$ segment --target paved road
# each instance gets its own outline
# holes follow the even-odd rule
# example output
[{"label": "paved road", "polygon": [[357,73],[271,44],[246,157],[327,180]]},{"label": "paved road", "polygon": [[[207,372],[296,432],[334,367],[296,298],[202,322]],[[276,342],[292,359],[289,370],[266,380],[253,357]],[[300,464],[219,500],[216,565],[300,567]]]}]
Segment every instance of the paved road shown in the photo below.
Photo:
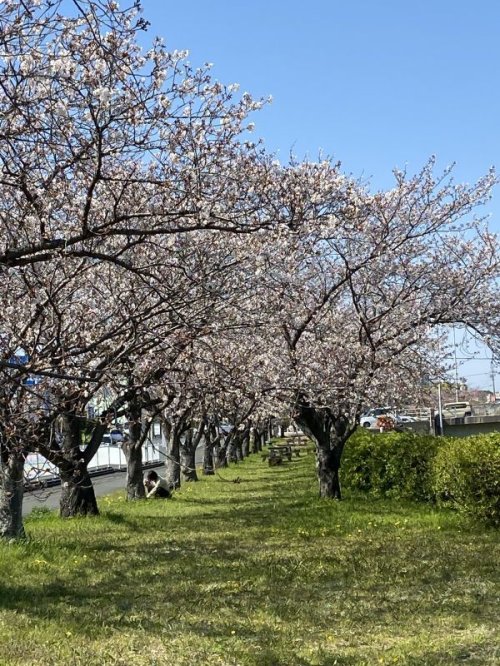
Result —
[{"label": "paved road", "polygon": [[[25,493],[23,503],[23,516],[28,515],[35,508],[59,509],[60,491],[60,485],[47,489],[33,492]],[[96,497],[101,497],[121,489],[125,492],[126,476],[124,470],[110,474],[93,477],[92,480]],[[203,458],[203,451],[201,446],[196,452],[196,464],[200,465]]]},{"label": "paved road", "polygon": [[[61,489],[59,485],[50,488],[27,493],[25,493],[23,503],[23,515],[26,516],[35,508],[58,509]],[[96,477],[92,479],[96,496],[98,497],[106,495],[119,489],[125,489],[126,477],[124,470],[107,475]]]}]

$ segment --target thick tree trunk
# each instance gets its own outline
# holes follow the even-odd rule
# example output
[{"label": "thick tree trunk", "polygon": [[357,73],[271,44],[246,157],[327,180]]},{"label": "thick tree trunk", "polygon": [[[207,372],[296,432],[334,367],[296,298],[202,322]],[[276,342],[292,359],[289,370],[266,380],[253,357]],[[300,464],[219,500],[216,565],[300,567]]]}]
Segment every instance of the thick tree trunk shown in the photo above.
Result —
[{"label": "thick tree trunk", "polygon": [[244,459],[249,456],[250,446],[250,427],[246,427],[242,434],[241,441],[241,446],[242,458]]},{"label": "thick tree trunk", "polygon": [[250,428],[249,439],[249,449],[252,454],[258,453],[258,449],[257,440],[258,439],[257,434],[255,427]]},{"label": "thick tree trunk", "polygon": [[251,440],[251,453],[258,453],[262,451],[263,445],[263,440],[261,431],[257,428],[253,428],[253,432]]},{"label": "thick tree trunk", "polygon": [[214,464],[213,445],[209,440],[206,440],[204,449],[203,466],[203,475],[207,476],[215,474]]},{"label": "thick tree trunk", "polygon": [[181,484],[180,463],[180,440],[175,427],[171,427],[167,441],[167,455],[165,463],[165,477],[171,489],[179,489]]},{"label": "thick tree trunk", "polygon": [[340,460],[335,449],[331,450],[328,442],[328,446],[321,446],[317,443],[316,464],[316,468],[319,487],[319,496],[323,498],[341,499],[341,491],[339,477]]},{"label": "thick tree trunk", "polygon": [[102,423],[96,425],[93,431],[90,443],[82,451],[82,428],[84,423],[74,410],[70,410],[60,415],[61,434],[62,440],[60,450],[53,462],[58,465],[61,479],[60,513],[61,517],[87,516],[99,514],[95,493],[88,470],[88,464],[100,444],[106,425]]},{"label": "thick tree trunk", "polygon": [[145,490],[143,480],[143,469],[142,440],[143,430],[142,417],[142,410],[137,399],[131,399],[129,403],[128,420],[129,418],[129,439],[124,441],[122,445],[122,449],[125,455],[127,463],[127,477],[126,481],[127,501],[132,501],[145,498]]},{"label": "thick tree trunk", "polygon": [[74,470],[69,472],[61,470],[61,485],[60,512],[60,517],[70,517],[79,516],[98,515],[99,513],[94,490],[86,465],[83,461],[79,461]]},{"label": "thick tree trunk", "polygon": [[234,434],[231,434],[227,445],[226,452],[226,456],[229,463],[236,463],[240,462],[242,458],[240,449],[239,444],[239,434],[238,433]]},{"label": "thick tree trunk", "polygon": [[211,425],[206,429],[203,462],[203,475],[215,475],[215,464],[214,449],[218,444],[218,438],[215,426]]},{"label": "thick tree trunk", "polygon": [[127,461],[127,474],[126,481],[127,501],[132,501],[144,498],[145,496],[145,490],[143,480],[143,467],[142,446],[137,446],[133,445],[129,446],[125,443],[122,447]]},{"label": "thick tree trunk", "polygon": [[242,433],[238,432],[235,437],[234,446],[236,457],[237,462],[242,462],[244,458],[243,452],[242,439]]},{"label": "thick tree trunk", "polygon": [[23,490],[24,456],[19,452],[11,452],[3,451],[0,460],[0,537],[10,539],[23,538],[25,534],[22,517]]},{"label": "thick tree trunk", "polygon": [[295,420],[302,430],[316,442],[316,468],[319,487],[319,497],[341,500],[341,490],[339,478],[339,472],[342,454],[345,443],[355,427],[350,425],[344,417],[337,417],[325,409],[318,410],[308,405],[300,405],[295,416]]},{"label": "thick tree trunk", "polygon": [[228,467],[227,450],[227,444],[217,444],[213,449],[213,453],[214,465],[215,469],[218,469]]},{"label": "thick tree trunk", "polygon": [[180,443],[180,459],[182,479],[187,482],[198,480],[195,463],[196,440],[194,440],[192,430],[189,430],[186,434],[184,441]]},{"label": "thick tree trunk", "polygon": [[195,464],[195,451],[191,449],[186,449],[182,446],[180,452],[180,457],[182,477],[183,481],[197,481],[198,479]]}]

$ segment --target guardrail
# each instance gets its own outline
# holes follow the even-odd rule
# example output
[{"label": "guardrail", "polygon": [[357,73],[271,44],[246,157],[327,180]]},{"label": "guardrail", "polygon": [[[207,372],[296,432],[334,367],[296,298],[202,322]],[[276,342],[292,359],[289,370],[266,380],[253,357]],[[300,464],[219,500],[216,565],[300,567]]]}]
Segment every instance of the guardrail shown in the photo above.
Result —
[{"label": "guardrail", "polygon": [[[57,467],[51,463],[43,456],[37,453],[31,453],[26,457],[24,469],[24,475],[25,485],[29,487],[39,484],[48,484],[59,477]],[[120,446],[103,444],[99,448],[96,454],[88,466],[88,470],[92,475],[102,470],[110,470],[117,471],[126,469],[127,465],[125,456]],[[143,447],[143,465],[147,466],[155,463],[159,463],[165,461],[165,454],[154,441],[148,440]]]}]

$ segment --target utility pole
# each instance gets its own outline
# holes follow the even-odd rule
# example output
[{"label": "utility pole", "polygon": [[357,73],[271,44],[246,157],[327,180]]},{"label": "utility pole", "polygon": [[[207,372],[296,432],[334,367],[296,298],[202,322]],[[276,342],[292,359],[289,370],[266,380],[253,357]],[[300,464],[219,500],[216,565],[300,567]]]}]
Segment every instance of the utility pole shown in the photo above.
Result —
[{"label": "utility pole", "polygon": [[455,333],[455,326],[453,326],[453,336],[454,350],[455,372],[455,401],[458,402],[459,400],[459,392],[458,373],[457,350],[456,340]]},{"label": "utility pole", "polygon": [[444,434],[443,423],[442,404],[441,383],[440,381],[438,384],[438,402],[439,424],[439,434],[442,435]]},{"label": "utility pole", "polygon": [[496,402],[496,396],[495,377],[495,371],[493,357],[491,360],[491,378],[492,382],[493,398],[495,404]]}]

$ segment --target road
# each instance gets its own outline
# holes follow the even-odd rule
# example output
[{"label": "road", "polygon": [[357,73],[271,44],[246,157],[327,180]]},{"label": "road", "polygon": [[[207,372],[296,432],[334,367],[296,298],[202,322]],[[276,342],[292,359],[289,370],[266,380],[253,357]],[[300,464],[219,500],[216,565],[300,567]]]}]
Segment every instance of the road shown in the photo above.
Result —
[{"label": "road", "polygon": [[[25,493],[23,503],[23,516],[29,515],[33,509],[38,508],[51,509],[58,509],[61,489],[59,485],[53,487],[37,491]],[[125,470],[112,473],[100,476],[93,477],[92,480],[96,497],[101,497],[120,489],[125,492],[126,478]],[[196,452],[196,466],[201,465],[203,458],[203,447],[199,447]],[[159,465],[160,469],[163,464]],[[162,470],[159,470],[160,475]]]},{"label": "road", "polygon": [[[59,485],[49,488],[25,493],[23,501],[23,516],[28,515],[34,508],[55,509],[59,509],[59,504],[61,489]],[[114,473],[92,478],[92,480],[96,496],[99,497],[109,494],[119,489],[125,490],[126,476],[124,471]]]}]

